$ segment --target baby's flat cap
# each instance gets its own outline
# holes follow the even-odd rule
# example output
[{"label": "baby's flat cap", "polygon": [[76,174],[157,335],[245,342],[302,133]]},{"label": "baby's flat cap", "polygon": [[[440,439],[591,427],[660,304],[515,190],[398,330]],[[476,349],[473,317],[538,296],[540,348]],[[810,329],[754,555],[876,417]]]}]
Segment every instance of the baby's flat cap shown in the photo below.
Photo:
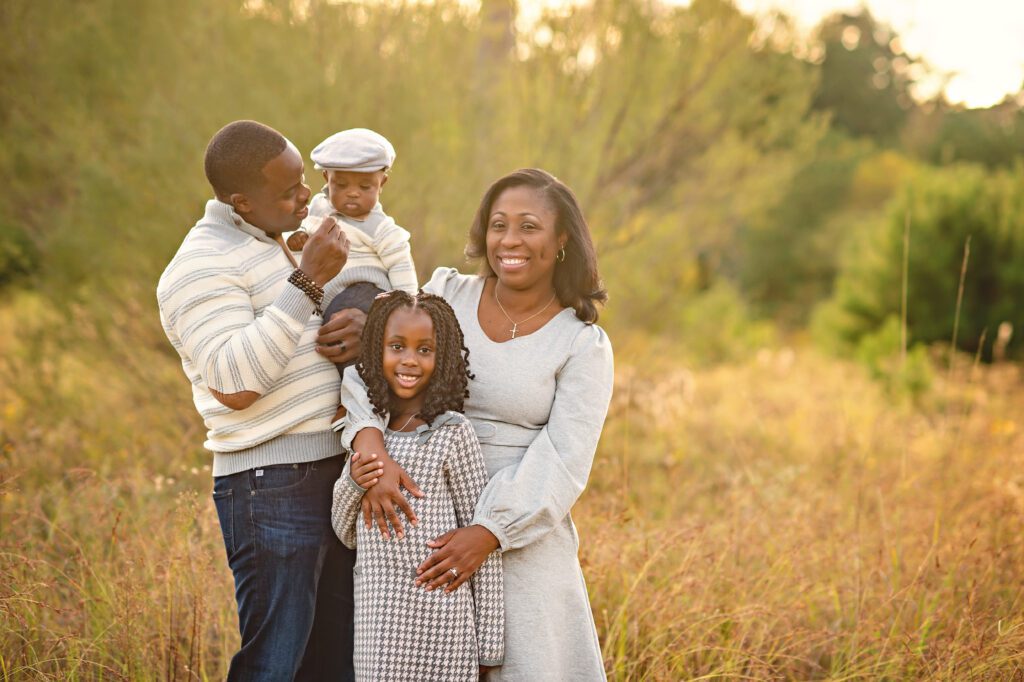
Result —
[{"label": "baby's flat cap", "polygon": [[333,134],[315,147],[310,156],[317,170],[341,170],[359,172],[374,172],[391,167],[396,157],[396,153],[391,143],[383,136],[371,130],[363,128],[353,128]]}]

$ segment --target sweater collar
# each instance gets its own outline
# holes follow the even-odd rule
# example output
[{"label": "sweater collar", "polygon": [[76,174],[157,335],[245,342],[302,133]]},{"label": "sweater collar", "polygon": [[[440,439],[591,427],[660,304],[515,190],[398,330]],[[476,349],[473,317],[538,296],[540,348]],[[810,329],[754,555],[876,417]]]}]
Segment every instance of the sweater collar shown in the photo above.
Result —
[{"label": "sweater collar", "polygon": [[212,221],[224,225],[231,226],[249,235],[262,242],[277,245],[276,241],[270,237],[262,230],[246,222],[234,209],[231,205],[216,199],[212,199],[207,202],[205,211],[204,222]]}]

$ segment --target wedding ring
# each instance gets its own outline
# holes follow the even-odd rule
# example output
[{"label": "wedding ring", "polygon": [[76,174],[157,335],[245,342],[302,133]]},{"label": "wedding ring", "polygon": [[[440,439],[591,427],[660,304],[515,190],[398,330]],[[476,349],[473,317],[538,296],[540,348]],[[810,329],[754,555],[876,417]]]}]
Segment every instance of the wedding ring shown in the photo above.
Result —
[{"label": "wedding ring", "polygon": [[458,578],[458,574],[457,570],[453,567],[448,570],[453,574],[454,578]]}]

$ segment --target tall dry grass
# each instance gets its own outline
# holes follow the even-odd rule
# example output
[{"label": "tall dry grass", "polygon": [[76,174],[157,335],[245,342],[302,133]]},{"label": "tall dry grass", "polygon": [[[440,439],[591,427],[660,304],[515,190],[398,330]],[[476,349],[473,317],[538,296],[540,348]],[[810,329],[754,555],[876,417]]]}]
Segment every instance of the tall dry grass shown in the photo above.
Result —
[{"label": "tall dry grass", "polygon": [[[574,514],[582,535],[582,556],[610,676],[614,680],[739,679],[1010,679],[1024,675],[1024,621],[1020,588],[1024,565],[1024,441],[1022,380],[1016,367],[973,368],[968,361],[915,403],[893,398],[855,366],[826,359],[808,350],[766,349],[748,361],[691,372],[682,365],[677,348],[639,339],[619,342],[616,393],[589,487]],[[105,309],[72,304],[60,312],[33,294],[19,294],[0,313],[0,679],[221,679],[237,640],[232,589],[209,492],[210,474],[184,378],[149,309],[132,304],[146,293],[129,291]]]}]

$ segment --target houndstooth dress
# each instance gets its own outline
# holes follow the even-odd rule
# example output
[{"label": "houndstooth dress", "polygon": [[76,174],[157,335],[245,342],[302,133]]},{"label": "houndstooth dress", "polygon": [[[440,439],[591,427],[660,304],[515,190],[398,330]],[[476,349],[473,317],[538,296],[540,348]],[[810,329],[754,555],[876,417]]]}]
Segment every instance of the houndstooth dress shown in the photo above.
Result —
[{"label": "houndstooth dress", "polygon": [[385,438],[388,452],[419,484],[426,496],[409,499],[419,519],[418,527],[405,526],[405,538],[385,540],[375,526],[367,530],[361,518],[361,498],[365,491],[354,483],[347,467],[333,489],[332,526],[347,547],[358,547],[354,576],[355,619],[354,666],[358,680],[403,681],[454,681],[478,680],[478,665],[500,665],[503,659],[504,631],[501,554],[493,552],[470,580],[471,590],[461,589],[446,595],[442,588],[430,592],[414,585],[416,567],[433,551],[425,543],[455,527],[468,525],[487,477],[480,446],[472,426],[464,416],[450,411],[412,432],[387,431]]}]

